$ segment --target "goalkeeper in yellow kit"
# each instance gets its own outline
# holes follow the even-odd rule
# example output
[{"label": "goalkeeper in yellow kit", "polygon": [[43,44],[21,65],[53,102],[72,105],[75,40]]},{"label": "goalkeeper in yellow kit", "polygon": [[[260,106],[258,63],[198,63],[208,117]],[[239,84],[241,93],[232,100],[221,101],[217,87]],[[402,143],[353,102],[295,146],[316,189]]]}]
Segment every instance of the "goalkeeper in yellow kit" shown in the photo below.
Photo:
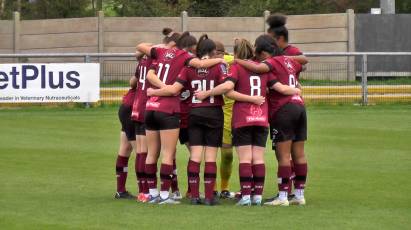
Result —
[{"label": "goalkeeper in yellow kit", "polygon": [[[220,194],[220,198],[234,198],[234,193],[229,192],[229,181],[232,171],[233,152],[232,143],[231,126],[232,112],[234,101],[224,96],[224,101],[225,105],[223,107],[224,117],[223,142],[221,150],[220,171],[220,187],[221,191]],[[234,56],[227,53],[226,54],[224,46],[221,42],[215,41],[216,46],[217,56],[224,59],[229,65],[234,61]],[[217,182],[214,190],[216,195],[218,194],[217,189]]]}]

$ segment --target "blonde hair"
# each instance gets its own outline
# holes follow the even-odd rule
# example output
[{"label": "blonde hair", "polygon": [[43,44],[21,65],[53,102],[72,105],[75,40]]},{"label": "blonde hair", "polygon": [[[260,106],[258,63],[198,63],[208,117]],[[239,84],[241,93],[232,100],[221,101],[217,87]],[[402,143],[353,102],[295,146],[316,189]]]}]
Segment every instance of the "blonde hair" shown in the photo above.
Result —
[{"label": "blonde hair", "polygon": [[253,51],[253,47],[251,43],[248,40],[241,38],[237,39],[235,39],[234,50],[234,55],[239,59],[249,59],[253,57],[254,56]]}]

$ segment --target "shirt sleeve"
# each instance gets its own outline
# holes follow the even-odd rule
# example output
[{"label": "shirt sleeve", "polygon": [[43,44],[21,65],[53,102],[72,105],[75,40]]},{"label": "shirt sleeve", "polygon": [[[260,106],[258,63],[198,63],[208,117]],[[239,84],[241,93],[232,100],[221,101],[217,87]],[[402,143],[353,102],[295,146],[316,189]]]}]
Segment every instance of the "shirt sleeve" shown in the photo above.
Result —
[{"label": "shirt sleeve", "polygon": [[188,73],[187,75],[188,68],[186,67],[184,67],[180,72],[178,76],[176,81],[183,85],[184,86],[185,86],[188,80]]},{"label": "shirt sleeve", "polygon": [[263,63],[267,65],[269,67],[270,71],[273,71],[275,65],[274,61],[275,62],[272,58],[269,58],[260,63]]},{"label": "shirt sleeve", "polygon": [[195,56],[190,54],[191,53],[186,52],[184,55],[184,60],[185,60],[184,64],[185,66],[189,66],[189,62],[193,59],[195,58]]},{"label": "shirt sleeve", "polygon": [[279,81],[278,80],[277,76],[272,73],[268,73],[268,82],[267,84],[269,85],[266,85],[270,88],[275,84]]},{"label": "shirt sleeve", "polygon": [[231,65],[228,73],[227,76],[224,81],[233,81],[231,82],[236,83],[238,80],[238,64],[233,64],[235,65]]}]

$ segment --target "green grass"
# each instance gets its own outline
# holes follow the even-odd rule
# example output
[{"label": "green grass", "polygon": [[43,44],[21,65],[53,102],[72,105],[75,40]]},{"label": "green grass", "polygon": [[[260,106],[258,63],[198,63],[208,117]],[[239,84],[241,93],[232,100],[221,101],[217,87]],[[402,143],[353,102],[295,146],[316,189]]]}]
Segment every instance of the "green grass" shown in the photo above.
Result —
[{"label": "green grass", "polygon": [[[226,201],[219,207],[195,207],[185,204],[174,206],[145,205],[130,201],[120,201],[112,199],[115,188],[114,163],[118,146],[119,126],[116,115],[116,108],[111,106],[89,109],[35,108],[0,110],[0,229],[195,229],[281,229],[408,229],[411,222],[411,152],[410,148],[411,132],[411,105],[384,106],[369,107],[341,106],[313,106],[308,108],[309,120],[309,140],[306,147],[309,163],[309,178],[306,196],[308,204],[304,207],[235,207],[233,201]],[[272,151],[266,150],[267,172],[265,198],[276,193],[275,174],[276,165]],[[185,172],[187,151],[179,146],[178,157],[180,187],[183,192],[186,188]],[[237,162],[235,160],[231,185],[232,190],[238,190]],[[136,190],[134,173],[130,173],[127,186],[134,194]],[[133,158],[130,162],[130,171],[133,171]]]}]

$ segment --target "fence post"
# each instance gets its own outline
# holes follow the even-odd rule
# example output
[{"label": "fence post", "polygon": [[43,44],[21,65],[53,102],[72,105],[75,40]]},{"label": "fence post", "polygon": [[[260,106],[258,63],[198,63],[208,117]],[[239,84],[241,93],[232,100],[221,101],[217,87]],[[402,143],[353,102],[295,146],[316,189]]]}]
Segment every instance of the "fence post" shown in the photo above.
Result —
[{"label": "fence post", "polygon": [[187,31],[188,29],[188,15],[187,11],[182,11],[181,14],[181,32]]},{"label": "fence post", "polygon": [[[18,12],[14,12],[13,15],[13,52],[15,53],[19,53],[20,49],[20,13]],[[20,59],[18,58],[14,59],[17,61]]]},{"label": "fence post", "polygon": [[[346,12],[347,16],[347,22],[348,42],[348,52],[355,52],[355,17],[354,10],[350,9],[349,8]],[[355,81],[356,74],[355,63],[355,57],[353,56],[349,56],[347,61],[348,61],[347,81]]]},{"label": "fence post", "polygon": [[100,53],[104,52],[104,12],[102,11],[98,11],[98,52]]},{"label": "fence post", "polygon": [[270,15],[271,14],[270,11],[266,10],[265,10],[263,14],[263,18],[264,22],[263,21],[264,25],[264,28],[263,26],[264,30],[263,33],[266,33],[268,28],[268,26],[266,22],[267,19]]},{"label": "fence post", "polygon": [[[91,57],[89,55],[85,55],[84,58],[84,62],[86,63],[90,63],[91,61]],[[90,104],[91,103],[87,102],[83,105],[85,105],[85,108],[90,108]]]},{"label": "fence post", "polygon": [[362,88],[362,104],[364,105],[368,105],[368,86],[367,79],[368,75],[367,70],[368,72],[367,68],[368,58],[366,54],[365,53],[362,57],[362,80],[361,84]]}]

